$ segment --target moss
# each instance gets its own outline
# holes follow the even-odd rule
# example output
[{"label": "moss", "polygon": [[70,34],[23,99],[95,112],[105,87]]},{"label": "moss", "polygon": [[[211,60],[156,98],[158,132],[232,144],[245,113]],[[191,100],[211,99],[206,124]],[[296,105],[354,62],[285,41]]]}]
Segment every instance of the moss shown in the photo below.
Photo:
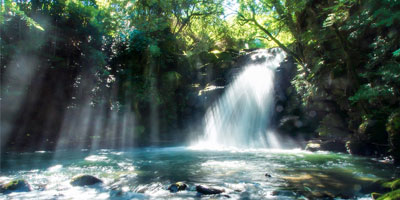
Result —
[{"label": "moss", "polygon": [[25,180],[21,179],[16,179],[18,180],[14,180],[6,184],[1,187],[1,192],[4,193],[9,193],[15,191],[19,191],[23,192],[25,191],[29,191],[31,190],[29,185]]},{"label": "moss", "polygon": [[385,194],[379,197],[378,200],[396,200],[400,199],[400,189],[396,189],[398,190],[395,190],[391,192]]},{"label": "moss", "polygon": [[377,199],[382,196],[382,194],[375,192],[371,193],[372,200],[373,198],[374,200]]},{"label": "moss", "polygon": [[386,188],[390,188],[391,190],[395,190],[400,189],[400,179],[397,179],[395,180],[383,183],[382,186]]}]

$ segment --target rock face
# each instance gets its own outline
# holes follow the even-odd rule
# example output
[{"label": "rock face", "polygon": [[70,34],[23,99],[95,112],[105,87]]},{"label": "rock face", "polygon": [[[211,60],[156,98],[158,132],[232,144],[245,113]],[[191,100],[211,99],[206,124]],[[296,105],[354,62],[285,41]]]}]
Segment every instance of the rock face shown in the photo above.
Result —
[{"label": "rock face", "polygon": [[399,165],[400,163],[400,111],[398,111],[390,116],[388,122],[386,126],[386,129],[389,134],[389,143],[391,150],[391,154],[395,162],[395,164]]},{"label": "rock face", "polygon": [[31,188],[27,181],[26,181],[22,179],[18,180],[14,180],[6,184],[2,185],[0,189],[0,193],[8,194],[12,192],[26,192],[31,191]]},{"label": "rock face", "polygon": [[176,192],[186,190],[187,186],[185,183],[181,182],[177,182],[173,184],[171,184],[168,188],[168,190],[171,192]]},{"label": "rock face", "polygon": [[98,183],[102,183],[103,181],[93,176],[89,175],[78,175],[74,177],[73,177],[70,183],[71,185],[76,186],[84,186],[93,185]]},{"label": "rock face", "polygon": [[202,194],[209,195],[216,194],[220,194],[226,191],[223,189],[219,189],[206,186],[199,185],[197,186],[196,187],[196,191]]},{"label": "rock face", "polygon": [[373,156],[377,150],[376,150],[375,146],[367,141],[357,138],[352,138],[352,139],[346,142],[346,146],[347,152],[353,155],[368,156]]}]

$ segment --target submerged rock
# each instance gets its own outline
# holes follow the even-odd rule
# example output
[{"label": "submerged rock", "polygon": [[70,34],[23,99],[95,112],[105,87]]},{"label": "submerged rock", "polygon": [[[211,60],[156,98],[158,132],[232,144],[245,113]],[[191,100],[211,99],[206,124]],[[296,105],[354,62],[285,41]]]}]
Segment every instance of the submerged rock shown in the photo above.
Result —
[{"label": "submerged rock", "polygon": [[210,195],[213,194],[220,194],[226,191],[223,189],[219,189],[206,186],[199,185],[197,186],[196,187],[196,191],[202,194]]},{"label": "submerged rock", "polygon": [[74,177],[71,180],[70,184],[74,186],[84,186],[93,185],[98,183],[102,183],[103,181],[93,176],[89,175],[78,175]]},{"label": "submerged rock", "polygon": [[265,177],[269,177],[268,178],[272,177],[269,173],[265,173]]},{"label": "submerged rock", "polygon": [[17,179],[19,180],[14,180],[5,184],[0,187],[0,193],[9,194],[7,193],[16,192],[27,192],[31,191],[31,188],[27,181],[22,179]]},{"label": "submerged rock", "polygon": [[187,186],[185,183],[181,182],[177,182],[173,184],[171,184],[168,188],[168,190],[171,192],[176,192],[184,190],[186,190]]}]

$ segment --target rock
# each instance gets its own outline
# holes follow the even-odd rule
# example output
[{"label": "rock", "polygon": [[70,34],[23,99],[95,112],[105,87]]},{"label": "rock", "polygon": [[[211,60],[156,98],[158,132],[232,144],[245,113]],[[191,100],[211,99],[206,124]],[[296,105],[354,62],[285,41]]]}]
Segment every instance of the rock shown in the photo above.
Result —
[{"label": "rock", "polygon": [[299,116],[290,115],[288,116],[283,116],[280,121],[278,127],[278,128],[280,131],[289,132],[289,133],[297,131],[298,129],[302,127],[303,124],[302,123]]},{"label": "rock", "polygon": [[186,190],[187,186],[185,183],[181,182],[177,182],[173,184],[171,184],[168,188],[168,190],[171,192],[176,192],[184,190]]},{"label": "rock", "polygon": [[271,178],[269,177],[273,177],[268,173],[267,174],[266,172],[265,177]]},{"label": "rock", "polygon": [[346,145],[345,147],[345,142],[341,140],[327,140],[329,141],[324,141],[321,146],[322,149],[326,151],[338,152],[345,153],[347,152]]},{"label": "rock", "polygon": [[321,145],[320,143],[310,142],[306,144],[305,150],[307,150],[313,152],[321,150]]},{"label": "rock", "polygon": [[390,116],[386,125],[386,129],[389,135],[389,139],[390,151],[396,165],[399,165],[400,163],[400,111],[397,111]]},{"label": "rock", "polygon": [[346,142],[346,146],[345,144],[348,153],[353,155],[368,156],[372,156],[374,153],[374,146],[368,142],[361,139],[354,138]]},{"label": "rock", "polygon": [[367,137],[368,140],[373,142],[374,143],[383,144],[387,144],[388,139],[388,135],[386,131],[385,122],[384,120],[377,120],[367,119],[362,122],[358,129],[358,132],[363,135]]},{"label": "rock", "polygon": [[0,187],[0,193],[8,194],[12,192],[26,192],[31,191],[31,188],[27,181],[22,179],[17,179],[19,180],[14,180],[5,184]]},{"label": "rock", "polygon": [[206,186],[199,185],[197,186],[196,187],[196,191],[199,193],[207,195],[216,194],[220,194],[226,191],[223,189],[219,189]]},{"label": "rock", "polygon": [[328,113],[322,120],[317,130],[319,136],[330,138],[343,138],[349,135],[348,129],[346,123],[345,123],[340,115],[333,113]]},{"label": "rock", "polygon": [[98,183],[102,183],[103,181],[93,176],[89,175],[78,175],[74,177],[71,180],[70,184],[74,186],[84,186],[93,185]]},{"label": "rock", "polygon": [[315,152],[316,151],[325,151],[340,152],[345,153],[346,151],[346,149],[345,142],[340,140],[329,140],[325,141],[317,140],[312,140],[308,142],[305,149],[309,151]]}]

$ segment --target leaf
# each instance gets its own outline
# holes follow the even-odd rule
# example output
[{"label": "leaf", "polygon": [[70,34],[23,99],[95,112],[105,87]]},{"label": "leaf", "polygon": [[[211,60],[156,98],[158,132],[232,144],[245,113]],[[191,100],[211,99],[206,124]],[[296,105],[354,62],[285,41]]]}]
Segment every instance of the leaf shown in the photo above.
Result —
[{"label": "leaf", "polygon": [[399,57],[400,55],[400,47],[399,49],[393,52],[393,56],[395,57]]}]

